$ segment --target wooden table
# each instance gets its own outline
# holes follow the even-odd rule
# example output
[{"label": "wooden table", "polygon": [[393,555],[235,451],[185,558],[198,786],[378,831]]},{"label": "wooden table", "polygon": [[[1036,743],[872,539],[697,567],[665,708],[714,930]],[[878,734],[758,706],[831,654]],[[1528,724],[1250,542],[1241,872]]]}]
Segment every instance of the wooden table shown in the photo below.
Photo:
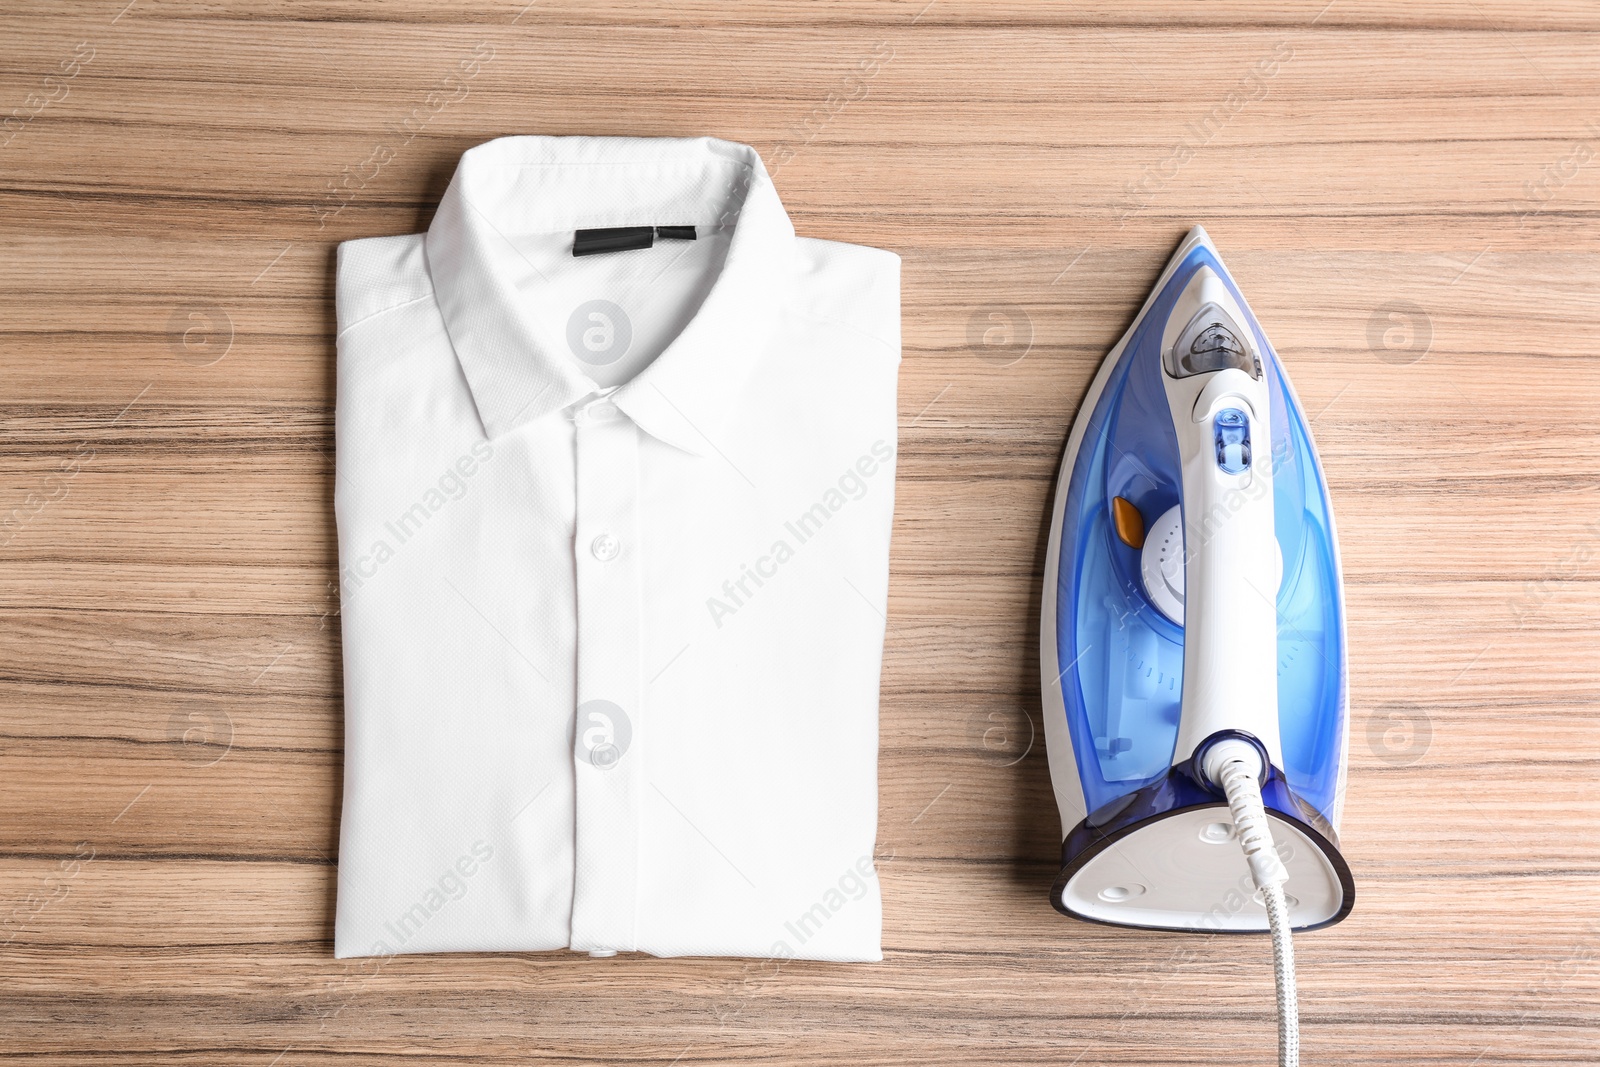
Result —
[{"label": "wooden table", "polygon": [[[1298,941],[1307,1063],[1495,1065],[1600,1061],[1600,643],[1600,7],[1570,2],[1026,4],[1017,0],[685,2],[644,11],[586,2],[217,0],[10,0],[0,24],[0,276],[0,503],[12,516],[0,539],[0,1056],[5,1062],[227,1064],[395,1063],[1178,1064],[1271,1062],[1272,1006],[1267,942],[1125,932],[1064,920],[1046,902],[1059,839],[1042,747],[1035,652],[1047,498],[1078,398],[1185,229],[1206,223],[1282,353],[1315,424],[1341,524],[1353,664],[1353,741],[1344,840],[1360,889],[1353,917]],[[523,955],[397,958],[379,967],[330,957],[341,759],[340,657],[332,506],[333,246],[343,239],[424,229],[462,150],[511,133],[725,136],[763,151],[800,233],[888,247],[904,256],[902,448],[882,722],[882,965]]]}]

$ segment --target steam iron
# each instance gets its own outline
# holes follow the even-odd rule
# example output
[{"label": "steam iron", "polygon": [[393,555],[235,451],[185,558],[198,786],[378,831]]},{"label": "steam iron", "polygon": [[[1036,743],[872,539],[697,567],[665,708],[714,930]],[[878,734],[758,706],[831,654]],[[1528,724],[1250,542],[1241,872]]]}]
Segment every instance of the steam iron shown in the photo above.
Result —
[{"label": "steam iron", "polygon": [[1043,592],[1041,658],[1046,744],[1065,839],[1051,902],[1066,915],[1094,922],[1158,929],[1229,932],[1274,931],[1279,958],[1281,1028],[1284,963],[1293,1000],[1289,930],[1328,926],[1350,914],[1355,886],[1337,841],[1348,739],[1346,651],[1341,572],[1332,512],[1308,424],[1277,356],[1204,230],[1197,227],[1183,240],[1133,324],[1104,361],[1078,413],[1057,484]]}]

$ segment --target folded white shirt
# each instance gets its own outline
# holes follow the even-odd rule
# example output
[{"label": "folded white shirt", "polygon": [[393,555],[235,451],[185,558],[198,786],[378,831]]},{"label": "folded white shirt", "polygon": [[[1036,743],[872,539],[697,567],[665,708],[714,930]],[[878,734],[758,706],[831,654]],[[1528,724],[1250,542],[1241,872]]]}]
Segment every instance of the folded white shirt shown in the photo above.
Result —
[{"label": "folded white shirt", "polygon": [[[882,250],[797,237],[756,152],[717,140],[513,137],[466,152],[426,234],[345,242],[338,253],[337,509],[345,670],[346,752],[335,955],[554,949],[854,960],[880,959],[881,903],[875,873],[877,718],[895,468],[900,260]],[[633,235],[634,249],[575,257],[575,230],[619,227],[694,227]]]}]

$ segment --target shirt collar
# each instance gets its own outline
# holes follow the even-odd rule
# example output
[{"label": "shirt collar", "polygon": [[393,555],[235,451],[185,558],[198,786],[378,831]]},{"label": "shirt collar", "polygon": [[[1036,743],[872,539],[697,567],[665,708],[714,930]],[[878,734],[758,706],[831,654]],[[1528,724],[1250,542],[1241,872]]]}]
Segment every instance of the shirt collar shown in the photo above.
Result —
[{"label": "shirt collar", "polygon": [[499,138],[464,153],[425,238],[426,257],[441,315],[487,434],[492,438],[602,392],[520,309],[526,299],[510,279],[538,272],[510,242],[515,234],[594,227],[688,223],[734,227],[722,269],[693,318],[651,364],[609,397],[649,434],[699,456],[717,448],[714,437],[731,411],[771,331],[794,267],[794,230],[759,156],[748,146],[712,139],[529,137]]}]

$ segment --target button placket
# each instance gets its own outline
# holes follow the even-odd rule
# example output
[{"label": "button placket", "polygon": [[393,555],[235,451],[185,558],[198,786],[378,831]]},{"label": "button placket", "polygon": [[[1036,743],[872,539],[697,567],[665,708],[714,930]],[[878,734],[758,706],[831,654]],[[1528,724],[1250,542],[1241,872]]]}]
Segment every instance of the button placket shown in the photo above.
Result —
[{"label": "button placket", "polygon": [[575,823],[574,876],[571,948],[582,951],[632,950],[635,946],[638,833],[643,768],[638,747],[640,724],[640,614],[641,580],[638,546],[638,428],[603,398],[592,402],[575,414],[576,502],[574,553],[577,600],[577,703],[574,726]]}]

